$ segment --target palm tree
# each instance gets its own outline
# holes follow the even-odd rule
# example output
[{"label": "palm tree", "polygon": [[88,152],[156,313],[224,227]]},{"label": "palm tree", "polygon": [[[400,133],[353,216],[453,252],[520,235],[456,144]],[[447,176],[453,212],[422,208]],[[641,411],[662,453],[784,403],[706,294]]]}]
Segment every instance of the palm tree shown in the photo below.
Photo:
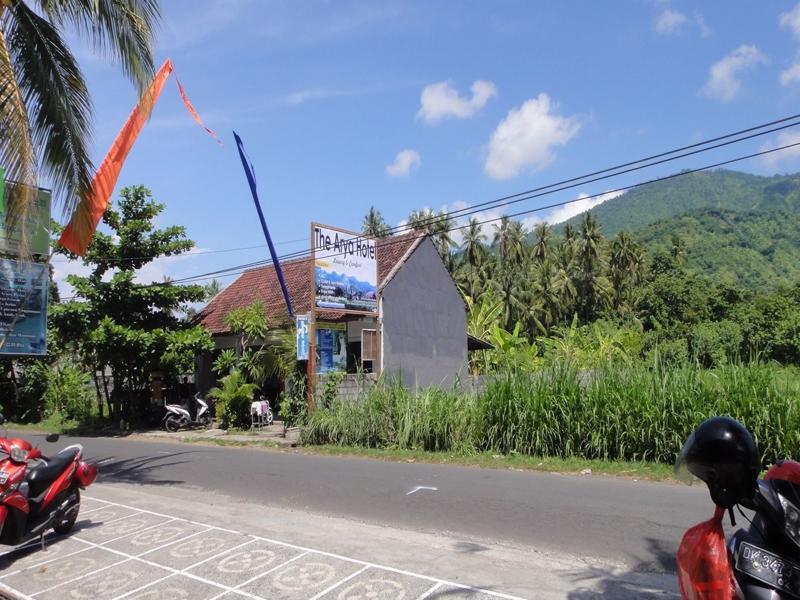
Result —
[{"label": "palm tree", "polygon": [[380,212],[373,206],[371,206],[369,211],[362,220],[362,233],[365,235],[376,238],[384,238],[390,235],[391,229],[384,219]]},{"label": "palm tree", "polygon": [[464,252],[464,258],[471,269],[477,269],[481,264],[485,255],[485,249],[484,244],[487,240],[487,236],[482,233],[482,227],[476,218],[471,218],[462,243],[462,247]]},{"label": "palm tree", "polygon": [[549,243],[552,233],[552,228],[545,222],[536,225],[533,231],[535,238],[533,249],[533,258],[539,263],[543,263],[549,256]]},{"label": "palm tree", "polygon": [[90,157],[92,106],[85,80],[74,56],[64,40],[64,27],[68,26],[90,39],[94,46],[118,62],[124,74],[143,92],[154,73],[152,49],[155,28],[159,19],[159,0],[1,0],[0,5],[0,162],[5,168],[5,178],[23,185],[12,186],[7,203],[10,218],[15,219],[23,215],[34,198],[33,190],[39,183],[39,169],[47,177],[66,213],[72,211],[92,183],[93,167]]},{"label": "palm tree", "polygon": [[576,262],[577,273],[576,288],[578,301],[577,306],[581,319],[585,322],[592,319],[605,302],[607,289],[607,282],[600,276],[602,263],[601,248],[604,239],[601,232],[601,228],[591,212],[587,212],[582,220],[577,241]]},{"label": "palm tree", "polygon": [[476,298],[479,292],[481,275],[484,273],[482,268],[486,254],[486,250],[483,243],[487,241],[487,236],[482,233],[482,227],[476,218],[471,218],[462,243],[463,255],[465,263],[469,269],[467,276],[467,289],[469,294],[472,298]]},{"label": "palm tree", "polygon": [[641,266],[641,250],[629,233],[622,231],[612,240],[609,262],[609,275],[614,294],[614,308],[619,309],[622,303],[624,294],[634,285],[638,282]]},{"label": "palm tree", "polygon": [[552,327],[561,319],[562,305],[556,269],[549,259],[547,259],[533,267],[532,288],[531,316],[535,325],[543,335],[548,335]]},{"label": "palm tree", "polygon": [[670,253],[677,265],[681,266],[685,264],[687,260],[686,249],[684,242],[678,235],[673,235],[671,239]]}]

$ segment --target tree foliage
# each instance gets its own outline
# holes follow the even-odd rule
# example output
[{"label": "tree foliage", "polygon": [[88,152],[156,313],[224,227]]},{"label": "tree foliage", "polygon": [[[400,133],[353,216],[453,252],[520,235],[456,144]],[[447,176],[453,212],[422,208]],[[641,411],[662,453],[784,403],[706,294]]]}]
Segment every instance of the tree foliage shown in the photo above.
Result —
[{"label": "tree foliage", "polygon": [[[82,262],[91,270],[87,276],[71,275],[66,278],[75,291],[75,298],[52,307],[50,318],[57,343],[77,353],[93,373],[101,373],[104,380],[97,387],[105,392],[110,386],[104,375],[109,370],[114,384],[106,397],[113,419],[139,419],[149,396],[149,383],[153,372],[162,372],[167,381],[193,368],[195,354],[213,348],[210,335],[205,328],[192,325],[180,318],[179,313],[188,304],[204,300],[206,289],[198,285],[177,285],[167,282],[140,284],[136,278],[145,266],[163,257],[180,255],[190,250],[195,244],[186,237],[185,227],[174,226],[156,230],[153,222],[165,206],[155,202],[149,190],[141,185],[122,189],[116,207],[108,207],[103,216],[103,223],[110,232],[97,231]],[[65,249],[56,246],[56,251],[71,256]]]}]

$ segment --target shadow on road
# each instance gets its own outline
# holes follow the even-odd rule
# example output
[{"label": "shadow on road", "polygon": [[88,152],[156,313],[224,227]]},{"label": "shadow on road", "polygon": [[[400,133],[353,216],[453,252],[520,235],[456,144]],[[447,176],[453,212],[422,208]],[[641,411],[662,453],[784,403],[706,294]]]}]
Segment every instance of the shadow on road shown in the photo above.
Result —
[{"label": "shadow on road", "polygon": [[91,461],[99,466],[99,476],[106,482],[132,483],[154,485],[172,485],[184,483],[183,480],[163,477],[160,472],[165,469],[190,463],[190,460],[176,460],[177,456],[201,453],[203,451],[185,451],[162,456],[148,456],[125,459],[101,458]]},{"label": "shadow on road", "polygon": [[673,543],[666,544],[661,540],[648,539],[649,555],[645,557],[636,557],[636,564],[627,571],[613,571],[597,567],[590,567],[580,572],[569,573],[565,575],[572,579],[577,588],[568,594],[568,600],[586,600],[602,598],[625,599],[648,599],[679,598],[677,583],[675,556],[677,548]]}]

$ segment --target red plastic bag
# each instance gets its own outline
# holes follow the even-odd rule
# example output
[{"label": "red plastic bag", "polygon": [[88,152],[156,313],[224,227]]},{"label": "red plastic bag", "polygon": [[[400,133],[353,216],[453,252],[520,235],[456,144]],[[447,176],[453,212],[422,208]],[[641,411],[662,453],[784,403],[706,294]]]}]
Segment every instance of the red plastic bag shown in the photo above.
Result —
[{"label": "red plastic bag", "polygon": [[679,581],[682,597],[687,600],[732,600],[736,598],[735,585],[726,547],[722,521],[725,509],[717,507],[713,518],[689,529],[684,535],[676,555]]}]

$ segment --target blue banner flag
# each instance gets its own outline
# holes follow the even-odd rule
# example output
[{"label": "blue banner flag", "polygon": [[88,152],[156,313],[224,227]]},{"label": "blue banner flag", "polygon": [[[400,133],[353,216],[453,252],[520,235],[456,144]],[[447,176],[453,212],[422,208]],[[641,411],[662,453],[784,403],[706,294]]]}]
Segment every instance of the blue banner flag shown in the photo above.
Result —
[{"label": "blue banner flag", "polygon": [[233,133],[242,163],[258,214],[261,224],[269,249],[274,266],[282,291],[290,318],[294,319],[294,314],[292,304],[279,261],[262,211],[257,193],[256,181],[253,167],[246,155],[244,150],[242,140],[235,131]]}]

